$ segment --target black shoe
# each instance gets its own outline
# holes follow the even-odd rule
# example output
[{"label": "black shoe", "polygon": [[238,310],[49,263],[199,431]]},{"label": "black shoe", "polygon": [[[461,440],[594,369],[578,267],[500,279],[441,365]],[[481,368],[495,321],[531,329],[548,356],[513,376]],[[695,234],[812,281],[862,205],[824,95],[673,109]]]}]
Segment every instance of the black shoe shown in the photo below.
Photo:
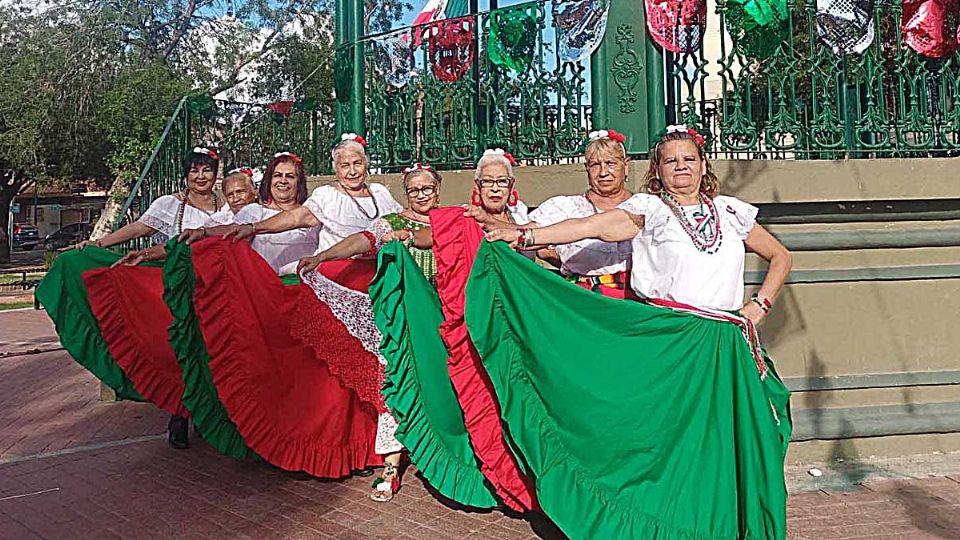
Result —
[{"label": "black shoe", "polygon": [[183,450],[189,448],[189,420],[185,417],[174,415],[170,417],[168,425],[168,442],[172,448]]},{"label": "black shoe", "polygon": [[357,470],[350,471],[353,476],[364,477],[368,477],[372,476],[375,472],[371,466],[366,468]]}]

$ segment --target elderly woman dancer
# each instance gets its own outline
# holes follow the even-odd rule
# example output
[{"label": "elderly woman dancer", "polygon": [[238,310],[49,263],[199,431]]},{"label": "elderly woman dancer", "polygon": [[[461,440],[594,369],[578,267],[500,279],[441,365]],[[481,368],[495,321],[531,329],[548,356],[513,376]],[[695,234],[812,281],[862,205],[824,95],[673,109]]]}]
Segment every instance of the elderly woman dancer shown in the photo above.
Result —
[{"label": "elderly woman dancer", "polygon": [[163,289],[160,268],[108,268],[120,261],[141,258],[145,252],[139,252],[127,258],[104,249],[136,238],[151,237],[154,243],[164,242],[184,229],[208,225],[223,203],[214,190],[220,158],[213,149],[196,147],[183,160],[184,190],[161,197],[154,201],[139,219],[96,241],[84,241],[77,246],[80,250],[62,254],[38,289],[37,296],[55,322],[63,344],[75,359],[115,391],[118,397],[149,400],[171,414],[168,442],[177,449],[188,448],[188,413],[181,401],[183,387],[180,372],[166,338],[166,328],[170,318],[162,297]]},{"label": "elderly woman dancer", "polygon": [[[395,230],[412,231],[428,228],[430,221],[429,212],[439,205],[441,175],[429,166],[418,164],[404,170],[402,181],[407,197],[408,207],[400,212],[386,215],[374,221],[368,230],[353,234],[316,255],[301,259],[298,270],[300,274],[314,271],[321,263],[373,255],[383,242],[384,236]],[[385,468],[374,482],[371,498],[378,502],[389,502],[400,488],[399,468],[402,454],[397,451],[386,454],[384,460]],[[410,253],[425,276],[431,281],[435,280],[436,268],[432,251],[420,249],[410,246]],[[383,451],[394,450],[394,446],[386,446]],[[418,389],[408,389],[408,393],[414,392],[419,393]],[[374,324],[372,316],[369,324]]]},{"label": "elderly woman dancer", "polygon": [[[583,195],[557,196],[546,200],[529,215],[529,227],[540,227],[554,224],[567,219],[587,217],[614,209],[633,195],[625,186],[629,165],[624,136],[613,130],[591,131],[585,153],[589,189]],[[612,297],[622,299],[629,293],[627,268],[631,250],[630,242],[607,242],[597,239],[590,238],[571,243],[546,247],[537,251],[538,257],[560,268],[562,274],[569,280],[584,288]],[[474,205],[466,213],[488,229],[499,228],[512,228],[515,224],[506,223],[490,215],[481,207]]]},{"label": "elderly woman dancer", "polygon": [[[614,210],[541,228],[496,229],[487,234],[490,240],[505,240],[522,249],[567,244],[589,238],[633,244],[631,287],[644,302],[616,302],[578,292],[514,256],[498,242],[481,247],[467,291],[466,322],[502,405],[506,430],[537,481],[537,495],[543,509],[571,538],[785,538],[785,488],[782,467],[790,432],[788,393],[760,348],[755,327],[771,308],[791,267],[791,254],[755,221],[758,209],[735,198],[718,195],[719,183],[707,160],[702,137],[685,127],[673,126],[652,149],[646,193],[633,196]],[[745,248],[770,261],[766,279],[753,298],[744,303],[743,269]],[[553,309],[534,320],[523,318],[521,308],[536,298],[551,298]]]},{"label": "elderly woman dancer", "polygon": [[[298,210],[307,199],[307,176],[300,157],[290,152],[279,152],[268,164],[259,191],[260,203],[249,204],[239,211],[234,218],[232,224],[245,225],[260,222],[285,212]],[[304,228],[299,228],[279,233],[256,236],[251,241],[252,248],[262,256],[279,275],[293,274],[299,259],[316,251],[320,226]],[[209,236],[219,236],[236,232],[237,227],[217,226],[184,231],[179,240],[191,243]]]},{"label": "elderly woman dancer", "polygon": [[[486,377],[478,368],[473,347],[463,321],[464,289],[471,264],[482,237],[474,220],[464,217],[464,208],[437,208],[430,212],[430,227],[412,231],[401,229],[382,235],[383,241],[400,240],[418,249],[432,249],[436,260],[437,277],[436,282],[443,322],[439,327],[443,344],[438,344],[425,332],[419,334],[425,338],[413,343],[402,338],[404,324],[395,317],[397,302],[407,305],[413,295],[396,285],[400,269],[385,267],[382,258],[377,280],[370,287],[378,317],[377,321],[386,342],[410,349],[418,360],[447,355],[445,379],[422,384],[434,387],[451,381],[456,394],[449,404],[458,406],[463,414],[449,420],[447,427],[464,426],[474,456],[461,462],[478,465],[485,482],[465,481],[459,486],[445,485],[434,477],[428,479],[445,495],[463,504],[485,507],[494,506],[493,497],[486,486],[490,486],[502,503],[514,510],[523,511],[535,508],[529,480],[523,476],[517,462],[511,454],[500,427],[498,407]],[[511,225],[529,223],[527,209],[517,193],[513,156],[501,149],[486,150],[477,165],[470,208],[496,222]],[[421,305],[414,310],[426,321],[436,305],[425,292],[418,297],[429,305]],[[462,478],[476,478],[474,466],[462,466]],[[405,283],[410,283],[407,271]]]},{"label": "elderly woman dancer", "polygon": [[[429,212],[439,206],[442,176],[430,166],[417,163],[413,166],[404,170],[402,180],[403,187],[407,197],[408,207],[400,212],[386,215],[374,221],[368,230],[355,233],[327,249],[312,256],[304,257],[299,262],[298,273],[314,271],[322,262],[342,260],[374,253],[387,239],[393,239],[392,231],[404,231],[404,236],[410,241],[413,231],[430,228]],[[410,246],[410,252],[429,281],[435,281],[436,269],[432,251]]]},{"label": "elderly woman dancer", "polygon": [[[200,229],[186,229],[183,233],[190,231],[204,231],[208,228],[233,223],[239,211],[257,200],[257,191],[253,183],[253,171],[248,168],[238,168],[230,171],[221,183],[226,205],[209,217]],[[140,250],[130,251],[114,264],[114,266],[124,265],[134,266],[144,262],[159,261],[166,257],[165,247],[162,243]]]},{"label": "elderly woman dancer", "polygon": [[[446,252],[445,258],[453,263],[440,270],[435,261],[434,246],[434,215],[441,221],[440,238],[456,235],[445,223],[463,216],[462,208],[436,209],[441,177],[428,166],[417,165],[404,171],[404,184],[410,208],[395,217],[387,216],[367,230],[350,236],[333,247],[301,262],[301,269],[311,269],[321,262],[373,254],[387,243],[377,274],[369,288],[383,357],[388,361],[383,394],[399,424],[394,434],[409,450],[410,459],[438,491],[461,504],[478,507],[492,507],[497,504],[483,475],[488,476],[510,506],[518,510],[531,508],[524,484],[495,424],[496,409],[480,376],[463,353],[466,342],[456,333],[463,323],[444,324],[440,332],[459,345],[448,370],[448,353],[436,329],[442,321],[437,296],[429,284],[437,286],[436,273],[454,276],[462,265],[456,254]],[[488,150],[478,164],[472,202],[492,219],[500,219],[507,223],[527,223],[526,210],[516,191],[512,156],[502,150]],[[399,459],[399,454],[387,458],[388,467],[374,484],[373,500],[389,501],[399,486],[395,469],[388,464]],[[440,288],[441,296],[454,298],[463,291],[457,290],[456,279],[446,279]],[[404,261],[408,250],[420,271],[412,273]],[[488,464],[479,468],[471,444],[484,450],[481,459]],[[415,316],[397,317],[407,305],[418,305]],[[406,249],[399,249],[389,241],[403,239]],[[449,386],[452,378],[457,393]],[[431,281],[426,284],[420,273]],[[473,430],[468,434],[467,421]]]},{"label": "elderly woman dancer", "polygon": [[[516,179],[513,171],[516,161],[510,153],[498,148],[486,150],[477,164],[471,198],[470,213],[480,221],[513,225],[524,225],[530,222],[528,207],[522,201],[516,188]],[[421,249],[429,249],[434,245],[431,229],[423,228],[418,230],[410,229],[398,229],[391,233],[385,234],[381,241],[401,240]]]},{"label": "elderly woman dancer", "polygon": [[[356,135],[345,135],[331,152],[337,183],[318,188],[299,206],[295,194],[302,189],[302,168],[295,156],[279,154],[271,175],[271,197],[250,223],[209,229],[206,236],[225,236],[175,245],[182,270],[184,265],[197,277],[182,282],[195,288],[187,300],[192,302],[210,360],[207,365],[223,408],[250,449],[275,466],[323,477],[338,477],[382,463],[382,455],[399,451],[380,389],[383,379],[382,359],[378,357],[367,288],[376,268],[374,259],[326,263],[313,272],[304,272],[301,285],[289,286],[276,275],[291,258],[266,260],[244,242],[226,241],[227,236],[279,245],[272,240],[279,235],[309,232],[323,250],[353,233],[368,229],[375,219],[403,210],[382,184],[368,184],[364,140]],[[191,240],[204,233],[191,231]]]},{"label": "elderly woman dancer", "polygon": [[[531,227],[541,227],[551,225],[567,219],[587,217],[614,209],[633,195],[625,186],[629,168],[629,159],[626,152],[624,136],[612,129],[591,132],[585,153],[588,188],[585,194],[553,197],[545,201],[530,213]],[[622,298],[629,293],[628,278],[628,262],[632,248],[629,242],[608,242],[590,238],[567,244],[556,245],[539,251],[538,256],[558,266],[565,277],[582,287],[616,298]]]}]

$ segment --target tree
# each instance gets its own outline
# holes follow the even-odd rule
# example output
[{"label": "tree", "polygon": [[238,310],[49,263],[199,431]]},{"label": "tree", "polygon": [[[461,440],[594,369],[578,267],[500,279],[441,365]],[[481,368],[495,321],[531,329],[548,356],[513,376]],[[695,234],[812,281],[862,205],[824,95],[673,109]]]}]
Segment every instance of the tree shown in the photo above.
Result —
[{"label": "tree", "polygon": [[409,11],[413,10],[413,5],[409,2],[402,0],[364,0],[364,29],[367,34],[374,33],[385,32],[391,29],[394,23],[399,20]]},{"label": "tree", "polygon": [[[98,97],[111,75],[110,50],[103,45],[110,42],[106,35],[87,35],[77,31],[84,23],[81,19],[62,18],[54,13],[33,13],[24,9],[0,9],[0,17],[4,22],[0,27],[0,175],[3,179],[0,189],[0,228],[7,231],[10,202],[33,182],[48,182],[55,178],[94,177],[108,172],[101,158],[106,149],[102,135],[90,119],[94,116]],[[9,242],[5,235],[0,240],[0,262],[9,261]]]},{"label": "tree", "polygon": [[[107,231],[113,220],[110,210],[116,210],[159,137],[178,99],[190,93],[280,100],[310,97],[332,102],[332,0],[236,0],[228,4],[221,0],[53,0],[29,7],[0,6],[0,224],[6,228],[10,203],[31,182],[48,183],[56,180],[105,179],[112,182],[110,208],[102,214],[97,232]],[[412,6],[401,0],[368,1],[366,25],[376,31],[387,28]],[[0,263],[9,258],[9,241],[0,236]]]}]

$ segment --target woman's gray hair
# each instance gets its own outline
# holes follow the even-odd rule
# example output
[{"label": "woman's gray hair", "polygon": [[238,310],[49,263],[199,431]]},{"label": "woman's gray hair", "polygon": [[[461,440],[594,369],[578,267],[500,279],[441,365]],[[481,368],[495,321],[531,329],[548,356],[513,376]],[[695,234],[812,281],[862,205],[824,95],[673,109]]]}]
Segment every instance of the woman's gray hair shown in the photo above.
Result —
[{"label": "woman's gray hair", "polygon": [[475,180],[479,179],[481,175],[481,170],[487,166],[493,164],[501,164],[505,166],[509,177],[514,178],[512,165],[507,157],[502,154],[490,153],[485,153],[477,163],[475,171]]},{"label": "woman's gray hair", "polygon": [[439,187],[442,182],[442,178],[439,173],[431,169],[420,168],[412,170],[402,176],[402,182],[404,189],[406,189],[410,180],[419,176],[425,176],[429,178]]},{"label": "woman's gray hair", "polygon": [[365,166],[369,166],[369,158],[363,145],[354,140],[342,140],[336,145],[335,145],[331,152],[331,159],[333,164],[335,165],[341,152],[347,150],[359,153],[363,158]]}]

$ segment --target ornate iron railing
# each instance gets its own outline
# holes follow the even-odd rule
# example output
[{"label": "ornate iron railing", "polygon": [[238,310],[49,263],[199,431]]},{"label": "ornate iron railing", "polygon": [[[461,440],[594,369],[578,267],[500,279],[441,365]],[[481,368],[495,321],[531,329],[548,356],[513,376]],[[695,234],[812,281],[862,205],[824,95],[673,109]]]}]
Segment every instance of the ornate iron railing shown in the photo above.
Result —
[{"label": "ornate iron railing", "polygon": [[729,32],[732,1],[718,0],[717,9],[723,29],[717,42],[706,41],[701,49],[688,54],[668,55],[668,118],[707,129],[713,155],[727,158],[820,159],[904,157],[960,154],[960,53],[941,59],[925,58],[907,46],[900,27],[903,8],[901,0],[877,0],[863,3],[872,19],[873,40],[863,52],[835,53],[817,33],[817,2],[789,0],[786,5],[788,16],[779,33],[773,31],[763,44]]},{"label": "ornate iron railing", "polygon": [[[302,156],[308,175],[325,174],[331,172],[328,153],[335,129],[332,107],[319,105],[312,100],[264,105],[214,100],[208,97],[185,97],[179,103],[125,201],[114,227],[118,228],[137,219],[157,197],[183,190],[182,161],[187,152],[195,146],[210,146],[219,151],[223,172],[236,167],[245,166],[262,170],[275,152],[290,151]],[[149,243],[149,239],[141,239],[123,248],[143,247]]]},{"label": "ornate iron railing", "polygon": [[[477,161],[484,150],[491,147],[504,147],[520,160],[530,163],[557,163],[571,160],[580,155],[590,124],[590,108],[588,102],[589,60],[575,63],[561,60],[549,2],[539,1],[469,16],[438,26],[405,27],[385,35],[369,36],[346,47],[362,47],[364,62],[364,103],[366,132],[373,165],[384,170],[393,170],[418,161],[445,168],[468,167]],[[493,20],[507,12],[526,12],[536,22],[530,29],[530,62],[512,69],[501,67],[490,60],[487,37]],[[401,39],[399,50],[409,52],[414,75],[401,85],[389,70],[390,41],[396,42]],[[439,55],[447,59],[449,70],[444,72],[431,66],[431,32],[444,33],[448,47],[441,52],[435,40],[434,61]],[[348,59],[352,56],[342,48],[338,58]],[[463,72],[457,73],[457,57],[462,62]]]}]

